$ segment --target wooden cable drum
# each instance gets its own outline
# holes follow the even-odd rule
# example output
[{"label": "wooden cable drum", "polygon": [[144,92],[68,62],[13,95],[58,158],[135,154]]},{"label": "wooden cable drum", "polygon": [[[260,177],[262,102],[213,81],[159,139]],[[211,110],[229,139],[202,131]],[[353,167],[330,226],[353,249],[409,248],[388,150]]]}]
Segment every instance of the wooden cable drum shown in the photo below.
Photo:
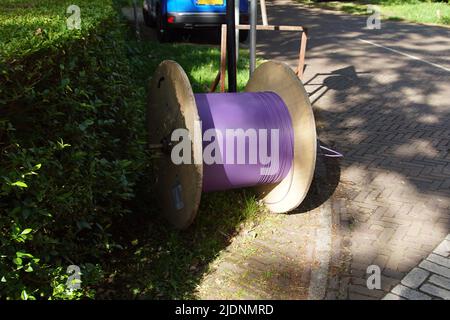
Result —
[{"label": "wooden cable drum", "polygon": [[[245,87],[245,93],[224,94],[220,93],[208,94],[213,96],[195,95],[187,76],[179,64],[173,61],[165,60],[158,66],[151,80],[148,101],[148,114],[147,119],[150,145],[160,147],[162,151],[155,164],[157,168],[157,186],[155,190],[162,214],[172,225],[179,229],[185,229],[194,221],[200,202],[202,191],[208,191],[213,188],[206,186],[216,177],[211,177],[211,167],[203,162],[202,122],[206,123],[204,108],[199,102],[208,99],[219,98],[226,103],[230,101],[230,112],[238,107],[241,113],[248,109],[242,121],[254,121],[250,108],[259,108],[259,104],[243,103],[238,101],[250,101],[252,96],[270,101],[280,100],[279,107],[281,111],[285,110],[289,118],[289,127],[280,129],[283,136],[288,136],[286,132],[292,132],[292,149],[288,154],[291,159],[283,168],[283,173],[276,179],[263,184],[250,183],[243,186],[253,186],[259,197],[270,211],[278,213],[288,212],[298,207],[307,195],[314,173],[316,156],[316,129],[311,105],[302,83],[291,69],[284,63],[269,61],[262,64],[256,69]],[[190,158],[193,162],[186,164],[176,164],[172,161],[171,152],[173,145],[171,141],[172,133],[178,129],[188,129],[190,136]],[[273,107],[269,104],[262,111],[274,112]],[[273,128],[275,119],[267,119]],[[233,128],[234,123],[229,123],[228,127]],[[220,108],[213,104],[211,108]]]}]

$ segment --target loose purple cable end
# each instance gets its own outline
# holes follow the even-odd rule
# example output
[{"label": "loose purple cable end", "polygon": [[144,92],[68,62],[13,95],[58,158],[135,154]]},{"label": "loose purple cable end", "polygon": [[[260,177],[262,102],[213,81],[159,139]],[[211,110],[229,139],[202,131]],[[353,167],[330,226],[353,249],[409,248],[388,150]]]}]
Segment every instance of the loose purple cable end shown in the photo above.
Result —
[{"label": "loose purple cable end", "polygon": [[336,151],[329,148],[323,146],[319,144],[319,147],[323,150],[327,150],[325,151],[331,152],[331,154],[327,153],[323,153],[322,152],[323,156],[327,157],[336,158],[340,158],[344,157],[344,155]]}]

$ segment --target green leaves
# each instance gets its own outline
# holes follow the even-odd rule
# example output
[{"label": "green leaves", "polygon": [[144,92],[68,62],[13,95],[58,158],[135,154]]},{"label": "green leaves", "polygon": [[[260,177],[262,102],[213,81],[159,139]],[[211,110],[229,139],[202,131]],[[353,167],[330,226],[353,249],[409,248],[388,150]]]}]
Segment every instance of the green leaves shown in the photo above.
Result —
[{"label": "green leaves", "polygon": [[80,221],[78,221],[77,224],[78,230],[88,229],[91,230],[92,228],[90,224],[84,220]]},{"label": "green leaves", "polygon": [[21,235],[25,235],[29,234],[32,230],[31,228],[26,228],[28,229],[24,229],[20,234]]},{"label": "green leaves", "polygon": [[40,259],[36,258],[32,255],[28,253],[21,252],[17,251],[19,252],[16,252],[16,257],[13,258],[12,261],[16,266],[16,270],[21,270],[23,269],[26,273],[30,273],[34,271],[34,270],[33,266],[37,266],[40,260]]},{"label": "green leaves", "polygon": [[85,131],[88,127],[94,124],[94,121],[92,119],[88,119],[86,120],[82,123],[79,126],[79,127],[81,131]]},{"label": "green leaves", "polygon": [[61,138],[58,142],[57,140],[57,144],[56,144],[59,150],[62,150],[66,148],[72,146],[69,144],[64,143],[63,139]]},{"label": "green leaves", "polygon": [[[28,184],[21,180],[16,181],[11,183],[9,179],[4,177],[4,178],[6,181],[7,185],[21,189],[24,188],[28,188]],[[41,164],[36,164],[38,165],[33,166],[31,170],[20,175],[21,179],[25,179],[26,176],[37,175],[37,174],[35,171],[39,170],[41,168]]]},{"label": "green leaves", "polygon": [[[40,51],[64,46],[66,42],[78,40],[82,41],[83,37],[89,36],[92,31],[96,29],[103,20],[109,19],[115,15],[111,2],[84,0],[78,0],[77,4],[82,10],[82,30],[69,30],[67,27],[65,12],[70,3],[56,0],[28,0],[26,4],[16,0],[2,0],[2,9],[0,12],[0,19],[2,26],[0,29],[0,56],[7,60],[27,56]],[[59,68],[58,63],[54,67]]]},{"label": "green leaves", "polygon": [[16,186],[20,188],[26,188],[29,186],[24,182],[20,181],[16,181],[16,182],[9,184],[12,186]]},{"label": "green leaves", "polygon": [[21,295],[21,299],[24,300],[28,300],[28,295],[26,291],[27,290],[22,290]]},{"label": "green leaves", "polygon": [[[94,14],[91,25],[86,20],[88,32],[76,36],[63,32],[56,32],[51,24],[66,22],[52,15],[56,7],[61,8],[61,2],[54,0],[31,0],[26,3],[36,4],[29,10],[44,10],[51,18],[41,26],[29,26],[33,40],[0,33],[15,50],[8,51],[15,58],[6,62],[0,78],[0,155],[0,298],[23,299],[78,299],[84,297],[93,297],[94,293],[90,288],[102,281],[102,266],[107,263],[108,253],[124,248],[112,238],[112,225],[130,212],[129,200],[135,197],[135,186],[149,165],[145,149],[146,131],[144,127],[143,115],[145,90],[137,85],[125,50],[124,33],[119,29],[123,25],[115,17],[110,2],[101,0],[82,0],[79,4],[85,17]],[[66,289],[66,267],[73,262],[83,269],[82,289],[69,293]],[[8,12],[16,13],[19,7],[14,5]],[[17,0],[5,0],[8,8]],[[4,42],[0,41],[0,56],[4,51]],[[8,20],[16,18],[20,22],[22,17],[8,16]],[[0,18],[2,24],[5,13],[1,11]],[[40,27],[43,34],[33,34]],[[34,23],[30,17],[30,25]]]},{"label": "green leaves", "polygon": [[[14,225],[13,227],[12,238],[13,239],[17,242],[22,243],[32,238],[33,237],[29,234],[33,231],[32,230],[31,228],[27,228],[21,231],[18,225]],[[16,256],[20,258],[24,256]]]},{"label": "green leaves", "polygon": [[22,262],[23,262],[21,258],[17,257],[16,258],[12,258],[14,259],[12,260],[14,264],[18,267],[21,267],[22,266]]}]

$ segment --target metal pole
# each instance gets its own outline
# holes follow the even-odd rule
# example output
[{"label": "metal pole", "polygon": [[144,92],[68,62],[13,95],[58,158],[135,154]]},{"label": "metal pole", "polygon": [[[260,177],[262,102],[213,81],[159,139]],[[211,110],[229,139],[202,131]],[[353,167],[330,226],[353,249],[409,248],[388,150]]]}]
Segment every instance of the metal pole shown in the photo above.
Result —
[{"label": "metal pole", "polygon": [[235,0],[227,0],[227,10],[226,14],[227,18],[227,48],[228,80],[228,92],[237,92],[236,65],[236,50],[235,15]]},{"label": "metal pole", "polygon": [[254,71],[256,67],[256,38],[257,10],[257,0],[251,0],[250,5],[250,31],[249,35],[250,37],[250,77]]}]

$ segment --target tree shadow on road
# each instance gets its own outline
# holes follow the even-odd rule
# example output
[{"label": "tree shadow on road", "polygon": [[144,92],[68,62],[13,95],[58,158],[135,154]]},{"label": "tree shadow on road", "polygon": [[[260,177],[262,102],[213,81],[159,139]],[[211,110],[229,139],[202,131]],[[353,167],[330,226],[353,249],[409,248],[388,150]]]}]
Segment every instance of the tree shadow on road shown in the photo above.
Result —
[{"label": "tree shadow on road", "polygon": [[[343,236],[350,236],[352,257],[350,283],[359,290],[360,296],[353,294],[350,298],[378,297],[365,287],[366,267],[371,264],[378,264],[382,270],[383,291],[388,291],[444,238],[450,229],[450,110],[450,73],[447,69],[450,64],[450,30],[446,28],[383,21],[381,30],[365,30],[366,18],[279,4],[268,8],[270,22],[274,24],[278,21],[293,25],[306,25],[310,27],[305,78],[305,86],[313,103],[320,140],[343,153],[344,157],[340,162],[340,182],[330,200],[340,204],[333,214],[339,215],[345,230]],[[298,47],[298,37],[287,33],[281,33],[276,37],[262,35],[258,37],[260,53],[267,58],[286,61],[294,68]],[[386,46],[400,53],[373,44]],[[347,277],[346,270],[341,275]]]}]

